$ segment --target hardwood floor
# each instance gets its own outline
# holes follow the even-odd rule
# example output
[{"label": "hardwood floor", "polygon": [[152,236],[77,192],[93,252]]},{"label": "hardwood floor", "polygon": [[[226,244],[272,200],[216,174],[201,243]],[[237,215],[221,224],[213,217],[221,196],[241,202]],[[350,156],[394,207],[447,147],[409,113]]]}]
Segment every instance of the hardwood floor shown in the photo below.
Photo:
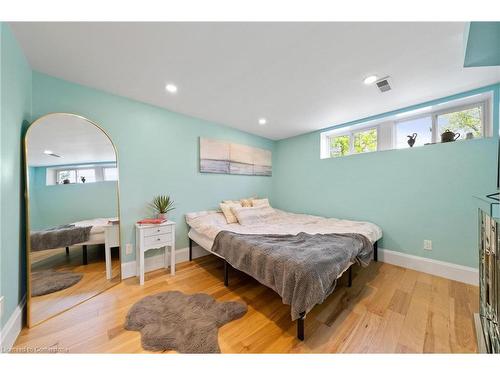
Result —
[{"label": "hardwood floor", "polygon": [[104,249],[100,246],[89,246],[88,251],[88,265],[82,265],[82,253],[81,246],[75,246],[70,249],[69,255],[66,255],[65,248],[44,251],[32,253],[30,258],[32,263],[32,272],[48,270],[65,271],[69,271],[83,274],[83,278],[76,284],[68,288],[42,296],[32,297],[31,302],[31,317],[32,325],[37,324],[100,293],[114,285],[120,281],[120,263],[116,249],[113,253],[112,266],[112,279],[106,280],[106,273],[104,255]]},{"label": "hardwood floor", "polygon": [[178,290],[188,293],[204,292],[220,300],[244,300],[249,306],[245,316],[222,327],[219,331],[219,343],[222,353],[335,353],[339,352],[358,353],[446,353],[450,352],[467,353],[476,351],[473,315],[478,309],[478,288],[457,282],[382,263],[373,263],[366,269],[354,268],[353,287],[347,288],[347,278],[341,279],[335,292],[322,304],[315,307],[308,315],[305,323],[306,339],[303,343],[296,339],[296,324],[290,320],[289,307],[282,304],[280,297],[248,276],[231,269],[229,288],[223,286],[222,262],[211,255],[178,265],[177,275],[171,276],[165,269],[146,274],[146,283],[141,287],[136,278],[129,279],[94,298],[32,329],[23,329],[15,345],[15,349],[43,347],[58,351],[101,353],[134,353],[147,352],[141,348],[140,333],[123,329],[124,319],[131,305],[146,295],[168,290]]}]

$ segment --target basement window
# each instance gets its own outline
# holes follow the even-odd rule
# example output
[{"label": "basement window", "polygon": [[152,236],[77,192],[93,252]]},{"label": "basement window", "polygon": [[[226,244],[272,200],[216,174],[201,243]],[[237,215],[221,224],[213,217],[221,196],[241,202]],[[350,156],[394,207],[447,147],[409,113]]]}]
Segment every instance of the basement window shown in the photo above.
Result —
[{"label": "basement window", "polygon": [[422,146],[432,142],[432,117],[427,115],[421,117],[413,118],[406,120],[397,121],[395,124],[396,142],[395,149],[410,148],[408,142],[410,138],[416,140],[413,147]]},{"label": "basement window", "polygon": [[77,170],[71,169],[73,170],[64,169],[66,170],[61,170],[57,171],[57,183],[60,184],[66,184],[75,183],[77,182],[76,171]]},{"label": "basement window", "polygon": [[333,135],[328,138],[330,157],[335,157],[346,156],[346,155],[363,153],[377,151],[377,140],[378,132],[377,128],[373,128],[369,129],[364,129],[359,131],[355,131],[344,134]]},{"label": "basement window", "polygon": [[328,142],[330,157],[336,157],[354,154],[361,154],[367,152],[377,151],[377,140],[378,132],[377,128],[372,128],[370,129],[364,129],[343,134],[335,134],[328,138]]},{"label": "basement window", "polygon": [[116,163],[105,164],[92,164],[57,167],[47,167],[45,171],[46,185],[85,184],[107,181],[118,181],[118,171]]},{"label": "basement window", "polygon": [[484,110],[484,103],[482,103],[439,114],[437,114],[438,135],[447,130],[449,130],[460,135],[458,139],[479,138],[483,136]]},{"label": "basement window", "polygon": [[334,158],[357,154],[396,149],[407,149],[411,147],[417,147],[441,142],[441,134],[448,130],[455,133],[454,138],[459,141],[488,137],[492,137],[492,114],[491,105],[493,93],[488,92],[399,113],[379,119],[334,129],[321,133],[320,158]]}]

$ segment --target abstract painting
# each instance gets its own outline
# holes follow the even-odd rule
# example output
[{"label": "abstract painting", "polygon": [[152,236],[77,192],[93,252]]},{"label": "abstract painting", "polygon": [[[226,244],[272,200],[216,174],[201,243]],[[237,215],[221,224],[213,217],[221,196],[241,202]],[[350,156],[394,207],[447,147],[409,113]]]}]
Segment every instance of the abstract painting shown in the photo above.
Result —
[{"label": "abstract painting", "polygon": [[200,138],[200,172],[205,173],[235,174],[242,175],[272,176],[272,156],[271,151],[239,144],[231,143],[226,141],[203,138]]}]

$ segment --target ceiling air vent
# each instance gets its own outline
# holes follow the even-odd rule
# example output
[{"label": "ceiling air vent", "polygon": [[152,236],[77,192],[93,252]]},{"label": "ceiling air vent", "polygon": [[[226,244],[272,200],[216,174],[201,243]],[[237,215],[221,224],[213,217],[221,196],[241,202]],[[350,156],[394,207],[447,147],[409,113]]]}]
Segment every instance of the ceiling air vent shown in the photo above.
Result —
[{"label": "ceiling air vent", "polygon": [[389,91],[392,89],[389,83],[388,77],[386,77],[376,82],[376,84],[381,93]]}]

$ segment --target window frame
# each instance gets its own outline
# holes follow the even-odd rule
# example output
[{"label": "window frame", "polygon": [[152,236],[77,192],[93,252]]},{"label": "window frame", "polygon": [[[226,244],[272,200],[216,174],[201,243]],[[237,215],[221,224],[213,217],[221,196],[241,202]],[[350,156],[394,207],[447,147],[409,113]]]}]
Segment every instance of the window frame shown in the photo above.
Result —
[{"label": "window frame", "polygon": [[401,117],[396,120],[394,120],[392,126],[393,126],[393,130],[392,149],[397,150],[406,149],[404,148],[397,148],[397,134],[398,124],[403,122],[412,121],[429,117],[431,118],[431,142],[435,144],[435,119],[432,112],[427,113],[423,113],[414,115],[407,117]]},{"label": "window frame", "polygon": [[[491,125],[489,120],[486,115],[486,111],[489,111],[487,99],[479,102],[471,103],[459,106],[447,108],[439,111],[432,112],[433,122],[433,143],[441,143],[439,139],[438,118],[440,116],[452,113],[464,111],[475,108],[479,107],[481,112],[482,133],[480,138],[486,138],[489,134],[491,130],[490,127]],[[466,140],[465,136],[461,135],[461,140]]]},{"label": "window frame", "polygon": [[[354,134],[372,129],[376,129],[377,133],[377,148],[375,152],[387,150],[401,150],[406,148],[397,148],[397,127],[399,123],[428,117],[431,117],[431,144],[436,144],[441,143],[440,138],[438,122],[438,117],[444,115],[480,107],[481,115],[482,133],[481,137],[476,137],[473,139],[483,139],[493,137],[493,111],[492,103],[494,99],[494,95],[493,91],[486,91],[480,93],[421,107],[414,110],[410,110],[372,120],[362,123],[347,126],[345,132],[340,128],[334,129],[320,133],[320,159],[334,158],[359,154],[354,152]],[[345,135],[349,136],[349,151],[346,155],[338,156],[332,156],[331,151],[331,139]],[[465,134],[461,136],[459,141],[466,140]],[[453,102],[468,101],[465,103],[455,103]],[[440,110],[441,105],[447,106]],[[477,96],[481,98],[472,99]]]},{"label": "window frame", "polygon": [[[118,172],[119,174],[118,167],[117,165],[112,166],[110,165],[108,166],[103,166],[102,169],[102,181],[105,182],[109,182],[118,181],[118,176],[119,178]],[[107,169],[115,169],[116,171],[117,178],[115,179],[106,179],[106,174],[105,170]]]},{"label": "window frame", "polygon": [[97,172],[97,168],[95,167],[88,167],[86,168],[79,168],[75,169],[76,171],[76,177],[77,175],[76,183],[82,183],[84,182],[81,182],[81,177],[82,177],[79,172],[84,171],[84,170],[88,171],[92,170],[94,174],[94,181],[86,181],[85,183],[94,183],[99,182],[97,178],[98,173]]},{"label": "window frame", "polygon": [[[46,172],[46,185],[66,185],[59,182],[59,176],[61,172],[69,172],[74,171],[75,175],[75,182],[70,182],[71,185],[78,184],[83,184],[82,182],[78,180],[78,170],[86,170],[93,169],[95,176],[95,181],[91,182],[86,182],[85,184],[90,184],[104,182],[115,182],[119,180],[119,172],[117,163],[111,164],[96,164],[84,164],[76,166],[58,167],[48,168]],[[117,180],[104,180],[104,168],[116,168],[117,172]],[[55,181],[53,177],[49,179],[49,168],[55,173]]]},{"label": "window frame", "polygon": [[75,182],[71,182],[68,184],[76,184],[78,179],[77,169],[73,168],[63,168],[61,169],[57,169],[56,172],[56,184],[58,185],[62,185],[65,183],[60,182],[60,173],[65,172],[70,172],[68,173],[74,172],[75,176]]},{"label": "window frame", "polygon": [[[358,154],[364,154],[373,152],[377,152],[379,149],[379,138],[378,140],[379,132],[379,127],[377,124],[376,126],[372,126],[361,129],[356,129],[351,132],[351,139],[350,137],[351,143],[351,148],[350,146],[351,155]],[[355,134],[360,133],[367,132],[367,131],[375,130],[377,138],[376,143],[376,149],[373,151],[359,152],[355,152],[354,145],[354,140]]]},{"label": "window frame", "polygon": [[[333,133],[326,135],[326,139],[328,146],[328,153],[329,157],[333,158],[347,156],[352,155],[365,154],[373,152],[377,152],[379,149],[379,125],[370,125],[365,127],[359,128],[355,128],[345,132]],[[377,134],[377,148],[375,151],[359,152],[355,152],[354,147],[354,134],[360,133],[371,130],[375,130]],[[332,149],[331,144],[331,140],[334,138],[341,137],[344,136],[349,136],[349,150],[346,155],[338,156],[331,156]]]}]

